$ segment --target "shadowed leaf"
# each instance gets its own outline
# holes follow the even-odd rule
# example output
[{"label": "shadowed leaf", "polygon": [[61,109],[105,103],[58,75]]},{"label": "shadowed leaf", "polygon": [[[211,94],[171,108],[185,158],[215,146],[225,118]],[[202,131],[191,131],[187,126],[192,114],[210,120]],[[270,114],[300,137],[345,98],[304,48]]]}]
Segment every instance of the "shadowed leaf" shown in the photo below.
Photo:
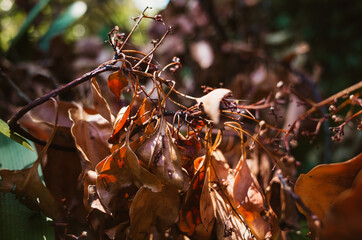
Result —
[{"label": "shadowed leaf", "polygon": [[176,222],[178,214],[180,201],[177,189],[170,186],[164,186],[161,192],[154,192],[149,189],[142,187],[137,193],[134,199],[130,208],[130,220],[131,224],[129,238],[132,239],[149,239],[148,235],[152,232],[152,228],[156,228],[158,232],[162,233],[168,228]]}]

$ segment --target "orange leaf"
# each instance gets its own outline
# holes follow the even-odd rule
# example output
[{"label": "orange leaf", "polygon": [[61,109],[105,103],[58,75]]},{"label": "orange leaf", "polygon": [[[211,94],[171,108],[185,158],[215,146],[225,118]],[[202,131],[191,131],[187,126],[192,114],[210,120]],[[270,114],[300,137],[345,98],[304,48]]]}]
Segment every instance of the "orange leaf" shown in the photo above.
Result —
[{"label": "orange leaf", "polygon": [[96,182],[96,186],[98,194],[102,204],[109,213],[122,212],[127,212],[128,210],[127,203],[128,199],[124,198],[125,194],[132,190],[132,179],[127,168],[125,168],[124,159],[121,152],[122,149],[118,149],[99,163],[96,168],[98,175]]},{"label": "orange leaf", "polygon": [[[330,164],[324,164],[314,167],[309,173],[300,175],[295,186],[295,191],[301,198],[304,203],[322,222],[326,221],[328,217],[326,214],[328,210],[340,194],[351,187],[358,173],[362,168],[362,154],[359,155],[348,161],[342,163]],[[308,222],[313,234],[317,234],[316,230],[314,227],[313,220],[300,209],[302,213],[307,216]]]},{"label": "orange leaf", "polygon": [[[178,226],[180,230],[189,236],[193,236],[197,226],[202,223],[200,213],[200,199],[204,181],[205,177],[205,167],[202,167],[199,171],[198,175],[197,175],[195,180],[192,185],[187,192],[186,197],[184,201],[180,210]],[[198,169],[201,161],[203,161],[203,157],[197,159],[200,161],[195,161],[195,169]]]},{"label": "orange leaf", "polygon": [[128,84],[128,80],[121,69],[117,71],[109,75],[108,80],[108,86],[109,88],[112,92],[116,96],[119,101],[123,90]]},{"label": "orange leaf", "polygon": [[341,239],[359,239],[362,235],[362,225],[361,227],[362,219],[362,172],[361,169],[353,184],[352,188],[345,191],[337,197],[336,201],[332,204],[327,213],[328,218],[326,219],[325,226],[324,230],[322,234],[322,239],[336,240]]},{"label": "orange leaf", "polygon": [[[270,209],[258,184],[254,179],[251,174],[248,166],[246,160],[242,160],[241,167],[237,174],[235,178],[233,189],[235,202],[236,200],[240,206],[238,210],[242,216],[245,222],[257,239],[264,239],[273,236],[277,236],[278,226],[277,227],[276,217],[273,211]],[[271,232],[274,231],[274,234]]]}]

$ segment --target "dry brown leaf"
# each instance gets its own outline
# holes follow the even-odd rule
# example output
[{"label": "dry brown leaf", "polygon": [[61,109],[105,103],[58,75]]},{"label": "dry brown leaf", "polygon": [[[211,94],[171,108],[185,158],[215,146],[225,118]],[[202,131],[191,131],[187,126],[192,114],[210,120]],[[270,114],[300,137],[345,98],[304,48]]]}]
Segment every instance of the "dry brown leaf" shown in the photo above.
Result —
[{"label": "dry brown leaf", "polygon": [[273,211],[269,208],[268,204],[265,199],[263,193],[258,184],[251,175],[250,171],[247,164],[245,160],[240,160],[242,161],[240,169],[237,173],[235,177],[233,188],[234,199],[239,205],[238,211],[243,217],[244,221],[251,230],[254,235],[256,239],[262,239],[269,238],[273,236],[273,239],[277,239],[279,236],[279,228],[277,224],[277,220],[275,215]]},{"label": "dry brown leaf", "polygon": [[[55,201],[53,197],[49,191],[44,185],[41,181],[38,174],[32,174],[31,168],[28,168],[20,170],[13,170],[13,171],[5,169],[0,169],[0,191],[4,193],[12,192],[18,196],[21,202],[28,206],[30,209],[37,210],[42,210],[45,214],[47,216],[53,219],[57,219],[59,215],[58,206]],[[29,175],[31,174],[30,178],[25,187],[24,184]]]},{"label": "dry brown leaf", "polygon": [[[82,219],[86,215],[83,203],[83,189],[78,180],[82,170],[80,157],[78,153],[74,151],[63,151],[52,148],[49,148],[47,152],[47,160],[42,165],[44,180],[47,187],[58,203],[58,204],[62,206],[62,214],[63,218],[65,215],[75,217]],[[58,127],[56,134],[53,140],[53,143],[63,146],[74,147],[74,142],[69,128]]]},{"label": "dry brown leaf", "polygon": [[197,103],[200,105],[201,103],[205,112],[216,125],[220,122],[220,111],[219,109],[220,105],[220,101],[227,95],[231,93],[231,90],[222,88],[219,88],[214,90],[202,97],[197,99]]},{"label": "dry brown leaf", "polygon": [[[295,191],[301,198],[303,202],[323,223],[327,221],[326,214],[328,210],[342,192],[352,187],[352,185],[357,175],[362,168],[362,154],[359,155],[346,162],[331,164],[322,164],[312,169],[309,173],[300,175],[295,185]],[[299,208],[302,213],[306,215],[308,222],[313,234],[314,235],[318,234],[312,220],[309,215]]]},{"label": "dry brown leaf", "polygon": [[224,199],[228,196],[225,196],[221,190],[220,193],[217,189],[213,189],[210,193],[211,198],[213,206],[215,213],[214,213],[217,221],[216,228],[217,238],[220,239],[239,240],[250,239],[254,239],[252,234],[250,231],[241,220],[235,213],[230,205],[227,200]]},{"label": "dry brown leaf", "polygon": [[149,189],[143,187],[139,189],[134,199],[130,208],[130,220],[131,224],[129,236],[129,239],[149,239],[149,235],[153,229],[151,228],[156,228],[159,233],[163,233],[166,229],[170,227],[176,222],[179,211],[179,207],[180,201],[178,194],[178,190],[170,186],[164,186],[161,192],[154,192]]},{"label": "dry brown leaf", "polygon": [[118,150],[114,152],[99,163],[96,167],[97,176],[96,185],[98,195],[103,206],[104,206],[108,213],[113,214],[117,211],[118,212],[128,212],[128,207],[127,203],[128,201],[128,196],[131,195],[129,192],[132,186],[132,178],[127,168],[126,168],[124,159],[125,157],[125,149],[118,149]]},{"label": "dry brown leaf", "polygon": [[[112,127],[107,120],[106,120],[99,114],[93,110],[82,107],[78,105],[77,108],[69,109],[69,116],[73,123],[71,130],[72,135],[75,141],[76,146],[79,151],[82,155],[84,162],[83,167],[85,172],[90,169],[94,170],[96,165],[103,159],[110,154],[110,144],[108,143],[108,139],[111,135],[113,130]],[[87,164],[90,166],[85,166]]]},{"label": "dry brown leaf", "polygon": [[[56,114],[56,110],[52,102],[48,101],[37,107],[33,109],[22,117],[18,122],[24,127],[34,136],[42,140],[46,141],[49,137],[54,126],[53,125],[55,118]],[[69,128],[72,126],[72,122],[69,118],[68,114],[68,110],[77,106],[75,104],[59,101],[58,102],[58,130],[62,128]]]},{"label": "dry brown leaf", "polygon": [[177,147],[173,141],[169,128],[165,119],[164,120],[162,116],[158,130],[145,141],[136,151],[136,153],[144,164],[152,169],[155,169],[155,173],[161,180],[167,184],[171,184],[181,190],[185,191],[189,188],[188,176],[187,172],[182,168],[182,163],[181,156],[179,152]]},{"label": "dry brown leaf", "polygon": [[123,90],[128,84],[128,80],[124,74],[123,73],[122,69],[119,70],[109,75],[108,80],[108,87],[117,98],[119,100],[121,96]]},{"label": "dry brown leaf", "polygon": [[114,118],[114,117],[111,113],[110,107],[104,97],[102,96],[100,88],[95,78],[92,78],[91,85],[92,92],[93,96],[94,109],[112,125]]},{"label": "dry brown leaf", "polygon": [[140,164],[137,156],[130,147],[129,142],[129,137],[130,131],[128,131],[127,134],[126,141],[126,145],[121,148],[126,150],[125,151],[125,161],[128,169],[135,182],[135,184],[139,187],[143,186],[150,189],[155,192],[157,192],[161,191],[162,187],[161,183],[157,177],[146,169],[141,166]]},{"label": "dry brown leaf", "polygon": [[326,219],[325,226],[322,233],[322,239],[335,240],[344,239],[355,240],[359,239],[362,235],[362,179],[362,172],[360,169],[359,173],[354,182],[352,188],[348,189],[338,196],[334,203],[331,205],[326,214]]},{"label": "dry brown leaf", "polygon": [[201,193],[200,202],[200,214],[201,220],[205,229],[206,229],[206,232],[211,232],[213,228],[214,219],[215,217],[214,213],[214,209],[210,195],[211,190],[209,186],[210,172],[211,170],[208,166],[206,171],[205,178],[202,191]]}]

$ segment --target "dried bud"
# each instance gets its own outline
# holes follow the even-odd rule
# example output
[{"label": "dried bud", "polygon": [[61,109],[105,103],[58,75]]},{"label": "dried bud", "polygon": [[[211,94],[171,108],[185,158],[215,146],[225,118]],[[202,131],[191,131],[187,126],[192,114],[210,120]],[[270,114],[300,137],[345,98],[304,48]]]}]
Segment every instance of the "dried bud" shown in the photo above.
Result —
[{"label": "dried bud", "polygon": [[159,22],[163,22],[162,16],[163,15],[159,14],[155,16],[154,19],[154,20]]},{"label": "dried bud", "polygon": [[180,58],[176,56],[174,56],[172,60],[172,62],[180,62]]},{"label": "dried bud", "polygon": [[275,95],[275,99],[281,99],[283,95],[282,92],[278,91]]},{"label": "dried bud", "polygon": [[330,105],[329,107],[329,111],[332,112],[336,110],[336,107],[334,105]]}]

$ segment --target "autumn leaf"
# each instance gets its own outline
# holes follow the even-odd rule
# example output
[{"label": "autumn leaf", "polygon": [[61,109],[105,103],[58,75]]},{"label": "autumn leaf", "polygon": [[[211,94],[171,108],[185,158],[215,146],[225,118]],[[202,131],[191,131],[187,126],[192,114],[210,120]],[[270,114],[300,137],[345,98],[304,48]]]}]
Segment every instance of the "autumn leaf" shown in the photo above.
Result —
[{"label": "autumn leaf", "polygon": [[[0,191],[4,193],[11,192],[17,195],[21,201],[31,209],[36,210],[42,210],[45,214],[47,216],[53,219],[57,219],[59,213],[56,202],[49,191],[44,185],[40,179],[38,174],[32,174],[32,167],[21,170],[14,170],[0,169],[0,176],[1,178],[0,183]],[[28,177],[30,177],[26,185],[24,184]]]},{"label": "autumn leaf", "polygon": [[171,184],[184,191],[188,189],[189,185],[188,180],[188,175],[186,171],[182,167],[181,155],[180,154],[177,147],[173,141],[170,130],[165,119],[162,116],[157,131],[152,135],[136,150],[136,154],[145,165],[155,169],[155,173],[163,182],[167,184]]},{"label": "autumn leaf", "polygon": [[130,191],[132,191],[132,179],[130,174],[128,170],[125,166],[124,153],[122,154],[123,149],[119,149],[97,164],[96,170],[98,177],[97,175],[96,183],[96,187],[98,195],[103,206],[104,206],[108,213],[113,214],[116,212],[123,212],[123,213],[128,211],[128,204],[127,206],[128,197],[131,197],[132,195]]},{"label": "autumn leaf", "polygon": [[359,239],[362,234],[362,227],[361,229],[362,217],[362,172],[361,169],[355,179],[351,188],[343,192],[337,197],[328,210],[326,214],[326,219],[322,234],[322,239],[336,240],[341,239]]},{"label": "autumn leaf", "polygon": [[100,88],[95,78],[92,78],[91,84],[91,88],[93,96],[93,99],[94,109],[112,125],[113,123],[114,117],[111,113],[110,107],[104,97],[102,96]]},{"label": "autumn leaf", "polygon": [[[328,220],[327,212],[343,192],[351,188],[358,174],[362,168],[362,154],[359,155],[346,162],[331,164],[325,164],[319,165],[306,174],[301,174],[295,185],[295,191],[301,198],[304,204],[324,223]],[[313,219],[300,208],[299,209],[302,213],[306,215],[310,227],[312,231],[313,236],[318,236],[318,229],[315,225]]]},{"label": "autumn leaf", "polygon": [[180,201],[177,189],[171,186],[165,185],[160,192],[154,192],[147,188],[143,187],[139,189],[133,201],[129,211],[131,227],[130,228],[129,239],[149,239],[149,235],[154,227],[161,234],[168,228],[176,222],[178,214]]},{"label": "autumn leaf", "polygon": [[200,209],[200,203],[201,193],[203,188],[205,176],[205,167],[199,165],[203,162],[204,158],[200,157],[194,161],[194,171],[196,171],[195,178],[187,192],[185,197],[182,203],[180,211],[180,218],[178,224],[180,230],[190,236],[194,235],[195,231],[198,225],[206,232],[206,230],[203,225],[201,220]]},{"label": "autumn leaf", "polygon": [[126,76],[124,74],[122,70],[122,69],[119,70],[109,75],[108,80],[108,87],[117,98],[119,101],[123,90],[128,84],[128,80]]},{"label": "autumn leaf", "polygon": [[136,185],[139,187],[143,186],[150,189],[155,192],[157,192],[161,191],[162,187],[161,183],[157,177],[146,169],[141,166],[140,164],[137,156],[130,147],[129,142],[129,137],[130,131],[128,131],[126,139],[126,143],[121,149],[122,153],[124,150],[125,154],[125,161],[126,165],[130,172],[134,180]]},{"label": "autumn leaf", "polygon": [[69,118],[72,120],[73,124],[71,128],[71,132],[75,142],[76,147],[81,154],[84,160],[84,163],[90,165],[86,167],[85,171],[90,170],[88,169],[94,170],[99,161],[100,161],[110,154],[110,149],[111,147],[107,140],[112,133],[112,127],[106,119],[92,109],[84,108],[77,104],[77,108],[69,109]]},{"label": "autumn leaf", "polygon": [[231,90],[222,88],[219,88],[214,90],[202,97],[197,99],[197,103],[200,105],[202,104],[203,109],[205,112],[216,125],[219,124],[220,120],[220,111],[219,109],[220,105],[220,101],[227,95],[231,93]]},{"label": "autumn leaf", "polygon": [[215,216],[214,213],[215,210],[211,200],[210,193],[212,190],[209,185],[210,183],[210,172],[211,170],[209,166],[206,166],[206,169],[205,178],[201,194],[200,201],[200,215],[203,225],[207,232],[212,230]]},{"label": "autumn leaf", "polygon": [[233,186],[233,195],[236,202],[240,205],[238,209],[243,218],[245,222],[257,239],[261,239],[273,237],[273,238],[277,239],[279,234],[278,235],[279,228],[277,224],[277,220],[274,212],[270,209],[261,189],[260,188],[258,183],[254,179],[251,174],[248,166],[245,160],[239,160],[242,161],[241,166],[239,170],[236,174],[235,179]]}]

